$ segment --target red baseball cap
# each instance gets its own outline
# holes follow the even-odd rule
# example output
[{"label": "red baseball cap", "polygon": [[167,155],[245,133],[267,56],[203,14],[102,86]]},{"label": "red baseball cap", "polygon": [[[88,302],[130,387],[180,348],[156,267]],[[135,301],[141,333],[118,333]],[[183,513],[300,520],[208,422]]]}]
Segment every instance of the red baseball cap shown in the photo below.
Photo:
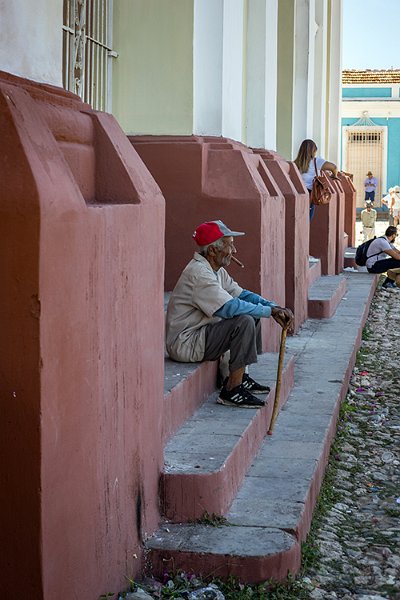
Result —
[{"label": "red baseball cap", "polygon": [[223,237],[230,236],[235,237],[245,235],[245,232],[239,232],[230,230],[221,220],[217,220],[215,221],[207,222],[203,223],[197,227],[192,236],[197,245],[201,246],[205,246],[214,242]]}]

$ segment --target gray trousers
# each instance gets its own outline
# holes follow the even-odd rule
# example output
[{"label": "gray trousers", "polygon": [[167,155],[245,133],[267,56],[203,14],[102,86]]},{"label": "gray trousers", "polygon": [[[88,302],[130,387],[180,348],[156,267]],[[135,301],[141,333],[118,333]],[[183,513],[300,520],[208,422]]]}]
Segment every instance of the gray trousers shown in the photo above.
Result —
[{"label": "gray trousers", "polygon": [[257,362],[257,354],[261,352],[261,326],[260,321],[255,319],[249,315],[242,315],[223,320],[206,326],[206,339],[205,354],[203,360],[216,360],[229,350],[230,351],[229,370],[232,372],[253,363]]}]

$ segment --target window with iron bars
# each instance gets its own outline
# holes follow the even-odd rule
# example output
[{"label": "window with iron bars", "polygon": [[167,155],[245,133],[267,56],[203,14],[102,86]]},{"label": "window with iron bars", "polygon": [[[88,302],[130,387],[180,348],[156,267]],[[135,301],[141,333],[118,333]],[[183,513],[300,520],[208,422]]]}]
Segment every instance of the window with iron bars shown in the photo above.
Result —
[{"label": "window with iron bars", "polygon": [[374,126],[369,127],[365,126],[352,129],[348,129],[345,137],[346,143],[345,153],[346,159],[345,170],[349,172],[353,173],[353,183],[356,189],[356,206],[363,208],[365,194],[364,183],[368,171],[371,171],[378,181],[375,197],[375,206],[379,206],[383,190],[384,154],[384,132],[382,128]]},{"label": "window with iron bars", "polygon": [[112,49],[111,42],[112,20],[112,0],[64,0],[63,11],[63,86],[79,96],[96,110],[111,111],[111,60],[118,55]]},{"label": "window with iron bars", "polygon": [[380,144],[381,142],[381,132],[374,132],[360,133],[356,132],[358,133],[351,133],[349,134],[351,143],[352,142],[371,143],[376,143]]}]

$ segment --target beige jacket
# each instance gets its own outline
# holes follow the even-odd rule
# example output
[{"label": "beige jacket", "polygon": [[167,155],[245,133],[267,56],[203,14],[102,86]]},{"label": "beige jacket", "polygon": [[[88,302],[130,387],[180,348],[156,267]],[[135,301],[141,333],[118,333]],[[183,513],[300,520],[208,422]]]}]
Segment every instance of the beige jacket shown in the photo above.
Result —
[{"label": "beige jacket", "polygon": [[202,360],[205,352],[205,328],[208,324],[219,321],[219,317],[213,317],[214,313],[228,301],[239,296],[243,290],[230,276],[224,268],[220,268],[218,272],[214,272],[209,263],[203,256],[196,252],[193,258],[184,269],[173,291],[168,304],[166,320],[166,345],[169,356],[173,359],[182,362],[198,362]]}]

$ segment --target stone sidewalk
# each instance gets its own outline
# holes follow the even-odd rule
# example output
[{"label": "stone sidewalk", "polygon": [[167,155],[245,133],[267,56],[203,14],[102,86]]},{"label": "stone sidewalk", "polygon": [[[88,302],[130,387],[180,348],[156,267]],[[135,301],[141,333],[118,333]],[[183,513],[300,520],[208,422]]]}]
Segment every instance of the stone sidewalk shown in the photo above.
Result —
[{"label": "stone sidewalk", "polygon": [[399,450],[400,432],[400,383],[398,374],[399,366],[400,320],[400,290],[381,290],[376,292],[365,329],[356,367],[353,371],[349,390],[342,408],[342,414],[328,471],[330,491],[336,500],[321,518],[313,533],[313,540],[319,554],[319,564],[308,572],[301,582],[314,600],[324,599],[363,600],[400,599],[400,454]]},{"label": "stone sidewalk", "polygon": [[[356,365],[351,373],[350,386],[342,405],[341,414],[319,502],[303,552],[312,550],[318,557],[287,590],[283,587],[271,594],[268,588],[240,586],[240,597],[255,600],[266,600],[278,598],[293,600],[308,598],[314,600],[400,600],[400,467],[399,444],[400,422],[400,381],[398,376],[400,333],[400,290],[377,290],[366,323]],[[304,353],[304,364],[301,366],[301,355],[307,346],[317,342],[318,322],[309,322],[301,335],[288,340],[291,351],[297,353],[298,365],[307,381],[297,378],[299,385],[312,385],[305,372],[314,374],[312,386],[316,394],[309,399],[309,411],[316,399],[322,398],[325,370],[322,365],[328,349],[320,346],[312,354]],[[347,296],[337,316],[342,325],[332,319],[330,325],[335,331],[331,350],[338,359],[332,360],[332,372],[327,379],[329,387],[339,385],[335,374],[342,357],[340,339],[346,332],[345,315],[366,307]],[[185,598],[207,598],[206,593],[188,591],[203,585],[200,579],[185,592]],[[367,275],[349,275],[357,287],[365,285]],[[142,597],[163,597],[159,583],[156,596],[152,595],[152,584],[147,588],[151,595]],[[283,412],[277,421],[276,434],[281,426]],[[168,581],[165,585],[169,595],[173,593]],[[220,591],[215,591],[215,598],[224,598]],[[306,409],[305,404],[291,410]],[[299,424],[307,415],[299,416]]]},{"label": "stone sidewalk", "polygon": [[[301,472],[307,480],[315,466],[315,456],[304,456],[315,444],[314,438],[320,430],[319,422],[324,414],[332,416],[337,395],[344,397],[336,437],[333,431],[333,444],[325,480],[303,553],[311,551],[316,555],[310,568],[306,564],[301,575],[285,590],[283,585],[277,596],[270,593],[269,588],[242,586],[239,597],[266,600],[271,598],[329,600],[400,600],[400,533],[399,522],[400,510],[399,441],[400,421],[398,365],[398,343],[400,339],[400,290],[377,290],[369,314],[354,370],[350,332],[358,318],[363,323],[363,312],[368,312],[369,300],[368,286],[373,290],[370,275],[348,273],[348,292],[333,318],[325,321],[309,320],[298,336],[288,339],[288,351],[296,355],[296,385],[278,419],[273,437],[267,440],[266,461],[255,462],[236,501],[232,505],[228,519],[233,523],[235,519],[235,505],[245,494],[245,486],[249,486],[250,498],[261,484],[255,478],[264,478],[266,485],[259,510],[250,515],[248,525],[254,526],[261,513],[268,513],[268,521],[278,506],[273,500],[276,481],[270,487],[272,496],[268,499],[268,483],[286,470],[291,490]],[[298,449],[297,459],[291,450],[289,462],[282,458],[271,461],[273,449],[283,444]],[[297,430],[286,427],[285,420],[294,416],[297,423]],[[279,518],[291,518],[285,509],[275,522],[276,532],[282,525]],[[314,409],[318,404],[322,410],[316,418]],[[350,387],[344,385],[347,375],[350,379]],[[286,522],[284,530],[293,532],[293,527],[286,528]],[[287,496],[283,503],[288,509]]]},{"label": "stone sidewalk", "polygon": [[[256,583],[271,577],[277,580],[284,580],[288,572],[296,573],[300,566],[300,545],[308,532],[335,430],[341,402],[345,396],[377,278],[366,273],[344,272],[347,290],[333,317],[326,319],[309,319],[296,335],[287,339],[287,356],[293,356],[295,367],[294,386],[278,417],[273,435],[266,437],[225,517],[226,524],[213,530],[205,523],[169,523],[161,527],[146,543],[155,572],[159,572],[165,562],[173,562],[176,568],[209,575],[213,573],[225,577],[232,575],[248,583]],[[242,411],[224,408],[225,419],[230,423],[242,420]],[[250,375],[262,382],[266,369],[259,363],[250,367]],[[211,433],[207,446],[213,447],[214,437]],[[257,547],[256,538],[263,543]]]}]

